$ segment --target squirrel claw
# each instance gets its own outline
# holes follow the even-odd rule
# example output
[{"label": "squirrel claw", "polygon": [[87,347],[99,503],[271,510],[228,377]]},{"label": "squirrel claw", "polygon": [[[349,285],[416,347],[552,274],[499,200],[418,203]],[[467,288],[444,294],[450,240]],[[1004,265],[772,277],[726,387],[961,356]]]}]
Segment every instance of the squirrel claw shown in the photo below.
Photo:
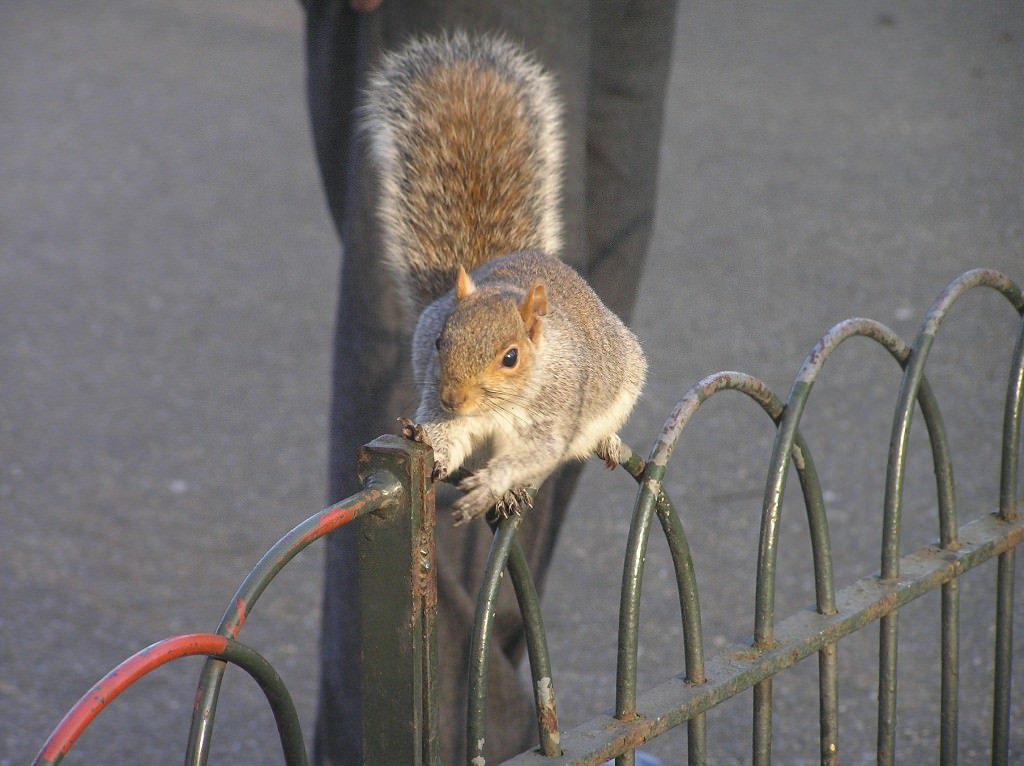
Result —
[{"label": "squirrel claw", "polygon": [[[405,417],[398,417],[397,420],[401,427],[401,435],[405,438],[431,447],[433,446],[429,435],[424,427]],[[438,481],[446,479],[448,475],[447,467],[439,461],[435,461],[431,474],[432,481]]]},{"label": "squirrel claw", "polygon": [[453,504],[453,516],[455,525],[459,526],[482,514],[492,507],[499,519],[507,518],[514,514],[523,512],[533,507],[533,499],[527,487],[518,487],[508,490],[496,497],[488,487],[476,484],[474,475],[462,481],[458,487],[467,493]]},{"label": "squirrel claw", "polygon": [[598,443],[594,450],[598,457],[604,461],[604,465],[607,470],[613,470],[621,463],[621,457],[622,443],[617,434],[613,434]]},{"label": "squirrel claw", "polygon": [[494,508],[499,519],[505,519],[516,513],[520,514],[533,508],[533,499],[526,487],[517,487],[508,491],[496,501]]},{"label": "squirrel claw", "polygon": [[401,435],[405,438],[424,444],[427,446],[433,446],[429,436],[423,426],[405,417],[398,417],[397,420],[401,426]]}]

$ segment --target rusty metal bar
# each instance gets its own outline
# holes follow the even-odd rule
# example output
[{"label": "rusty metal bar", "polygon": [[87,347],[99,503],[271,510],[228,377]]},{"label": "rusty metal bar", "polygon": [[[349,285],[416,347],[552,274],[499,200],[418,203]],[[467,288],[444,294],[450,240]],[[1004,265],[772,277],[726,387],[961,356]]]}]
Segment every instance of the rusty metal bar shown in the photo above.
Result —
[{"label": "rusty metal bar", "polygon": [[[773,640],[775,575],[781,506],[788,470],[788,459],[796,444],[798,425],[813,386],[825,362],[840,344],[852,337],[864,336],[877,340],[892,351],[900,344],[894,334],[871,320],[855,318],[840,323],[831,329],[808,353],[794,382],[781,416],[770,463],[763,507],[758,559],[758,571],[755,599],[755,646],[769,646]],[[771,682],[767,679],[755,689],[753,711],[753,761],[758,765],[771,763]],[[838,760],[838,714],[822,713],[821,749],[833,761]],[[834,656],[823,655],[819,661],[827,664],[819,679],[833,679],[834,673]],[[821,697],[823,703],[837,696],[837,692],[831,691]],[[820,545],[812,543],[812,549],[817,550]]]},{"label": "rusty metal bar", "polygon": [[[773,639],[775,574],[781,506],[788,469],[788,457],[796,442],[797,427],[814,384],[824,364],[839,345],[851,337],[866,337],[879,343],[903,366],[911,355],[905,344],[887,327],[871,319],[853,318],[835,325],[808,353],[791,389],[779,426],[771,459],[763,509],[755,602],[755,646],[769,646]],[[953,500],[951,464],[942,419],[933,395],[922,373],[917,373],[920,379],[913,391],[922,408],[929,431],[938,486],[940,526],[944,538],[955,535],[955,517]],[[771,707],[770,680],[754,692],[754,764],[764,766],[770,763]],[[882,632],[885,637],[881,651],[887,662],[895,660],[894,616],[883,621]],[[826,719],[827,733],[823,729],[823,752],[833,753],[832,759],[839,759],[835,746],[836,726]],[[880,688],[880,697],[887,701],[896,689]]]},{"label": "rusty metal bar", "polygon": [[[616,696],[616,718],[626,723],[638,718],[636,705],[640,599],[647,545],[652,521],[666,466],[648,461],[637,497],[628,535],[620,599]],[[636,753],[630,748],[616,757],[616,766],[634,766]]]},{"label": "rusty metal bar", "polygon": [[499,588],[518,526],[522,518],[520,514],[513,514],[498,523],[492,542],[478,598],[473,633],[470,646],[467,723],[467,762],[470,766],[485,763],[486,737],[486,709],[489,657],[488,647],[492,630]]},{"label": "rusty metal bar", "polygon": [[632,721],[637,717],[636,700],[637,692],[636,688],[640,597],[647,544],[661,482],[666,467],[649,460],[642,480],[629,530],[623,573],[623,583],[620,593],[618,652],[618,666],[616,690],[616,717],[623,721]]},{"label": "rusty metal bar", "polygon": [[168,638],[155,643],[126,659],[94,685],[63,718],[41,749],[34,762],[35,766],[55,766],[60,763],[87,726],[125,690],[145,675],[180,658],[201,655],[216,657],[219,661],[238,665],[256,681],[270,704],[281,741],[286,765],[291,766],[306,766],[306,755],[301,728],[293,702],[281,678],[266,659],[254,650],[227,637],[213,634],[189,634]]},{"label": "rusty metal bar", "polygon": [[824,766],[839,766],[838,719],[838,646],[835,642],[824,646],[818,653],[819,671],[819,729],[820,763]]},{"label": "rusty metal bar", "polygon": [[[695,685],[704,683],[704,652],[698,588],[689,546],[681,520],[671,501],[663,491],[659,491],[655,509],[668,545],[673,564],[683,623],[684,657],[686,678],[688,682]],[[705,714],[701,713],[687,721],[688,735],[687,740],[689,766],[703,766],[707,763],[706,726]],[[641,485],[645,475],[647,463],[627,445],[623,444],[620,451],[620,465]]]},{"label": "rusty metal bar", "polygon": [[[550,672],[537,599],[523,561],[514,534],[519,517],[501,521],[492,547],[478,600],[477,617],[471,648],[468,722],[469,761],[484,757],[485,743],[487,660],[486,649],[501,573],[507,564],[510,570],[527,629],[527,642],[537,699],[541,749],[549,758],[560,753]],[[687,658],[687,671],[691,678],[703,679],[703,649],[700,634],[699,605],[691,558],[681,523],[670,502],[662,493],[658,495],[657,512],[666,534],[674,561],[684,618],[684,636]],[[703,763],[706,733],[702,716],[690,724],[692,763]],[[642,472],[643,464],[628,447],[624,447],[623,465],[635,476]]]},{"label": "rusty metal bar", "polygon": [[553,757],[561,754],[555,690],[538,594],[518,539],[513,536],[510,548],[507,566],[520,609],[523,621],[537,714],[539,747],[544,755]]},{"label": "rusty metal bar", "polygon": [[[883,579],[895,579],[899,574],[899,543],[901,524],[901,500],[905,462],[913,404],[922,384],[924,365],[935,335],[922,333],[915,342],[909,359],[904,368],[889,448],[889,457],[886,479],[882,537],[881,575]],[[891,612],[880,621],[879,634],[879,665],[876,757],[879,766],[893,766],[895,757],[898,639],[898,612]]]},{"label": "rusty metal bar", "polygon": [[[723,390],[739,390],[757,401],[777,425],[784,410],[777,397],[760,381],[743,373],[723,372],[707,377],[687,392],[667,420],[653,450],[637,501],[624,570],[620,616],[619,668],[617,678],[617,717],[627,720],[635,714],[636,645],[639,620],[638,609],[643,560],[650,523],[650,500],[643,498],[648,484],[660,488],[664,470],[684,427],[700,405],[716,392]],[[830,543],[824,505],[816,472],[806,445],[794,428],[790,445],[804,494],[812,542],[812,552],[819,609],[824,613],[834,612]],[[823,751],[835,752],[838,734],[838,696],[836,687],[835,652],[830,652],[820,658],[825,667],[822,680],[831,687],[821,698],[821,734]],[[762,728],[761,735],[754,734],[759,747],[763,747],[766,730]],[[756,710],[764,710],[764,694]],[[701,720],[695,723],[701,732],[705,723]]]},{"label": "rusty metal bar", "polygon": [[1002,445],[1000,479],[1000,514],[1007,520],[1015,518],[1017,513],[1018,459],[1021,435],[1022,403],[1024,399],[1024,306],[1016,306],[1022,317],[1012,359],[1004,411]]},{"label": "rusty metal bar", "polygon": [[[704,683],[704,653],[699,593],[690,549],[680,517],[671,500],[664,492],[660,490],[655,509],[663,529],[672,559],[683,622],[684,651],[686,678],[692,684]],[[645,474],[647,464],[635,451],[623,443],[620,456],[622,465],[640,484]],[[699,762],[691,759],[691,763]]]},{"label": "rusty metal bar", "polygon": [[359,478],[366,484],[392,475],[400,481],[402,502],[384,506],[360,520],[358,545],[361,647],[361,694],[363,733],[363,763],[372,766],[408,765],[413,766],[440,766],[438,703],[436,691],[437,660],[437,598],[434,491],[431,476],[434,464],[432,451],[423,445],[395,436],[382,436],[358,451]]},{"label": "rusty metal bar", "polygon": [[[993,702],[992,762],[998,766],[1005,766],[1008,760],[1010,724],[1010,705],[1012,670],[1014,581],[1015,552],[1011,550],[1000,556],[997,571],[997,602]],[[1000,484],[1000,517],[1009,521],[1018,519],[1017,500],[1017,470],[1021,428],[1021,410],[1024,397],[1024,307],[1018,305],[1017,309],[1022,316],[1010,371],[1004,415]]]},{"label": "rusty metal bar", "polygon": [[[382,474],[368,478],[364,490],[315,514],[296,526],[268,550],[238,588],[231,600],[216,631],[218,635],[236,638],[259,597],[277,574],[292,558],[312,543],[334,530],[365,514],[394,502],[396,493],[400,491],[400,485],[394,477]],[[215,718],[215,711],[226,663],[218,659],[209,659],[204,666],[198,686],[185,761],[186,766],[202,766],[207,762]]]},{"label": "rusty metal bar", "polygon": [[[698,591],[696,584],[696,576],[689,547],[680,518],[666,495],[660,493],[656,510],[672,556],[684,625],[683,630],[686,680],[691,684],[698,685],[705,682],[705,663]],[[688,733],[687,743],[688,751],[688,765],[693,766],[703,766],[707,763],[706,720],[703,712],[687,721]]]},{"label": "rusty metal bar", "polygon": [[941,647],[940,664],[941,668],[940,691],[940,722],[939,745],[940,766],[954,766],[957,761],[958,731],[959,624],[959,580],[955,578],[941,587]]},{"label": "rusty metal bar", "polygon": [[[877,756],[879,764],[894,764],[897,686],[898,614],[901,606],[933,589],[941,588],[941,665],[939,763],[956,764],[958,724],[959,576],[993,556],[998,557],[991,762],[1006,765],[1009,751],[1015,547],[1024,539],[1024,521],[1016,510],[1024,374],[1024,292],[999,272],[978,269],[954,279],[933,303],[912,348],[878,322],[856,318],[838,324],[819,341],[804,360],[785,405],[758,379],[731,371],[710,376],[688,391],[666,422],[647,462],[624,446],[622,464],[639,482],[623,574],[615,718],[600,717],[561,736],[558,728],[550,666],[537,594],[515,535],[519,516],[504,520],[497,528],[479,602],[470,669],[469,762],[475,766],[484,759],[488,646],[501,572],[508,567],[524,620],[538,710],[539,752],[523,754],[510,763],[595,764],[616,756],[619,766],[632,766],[637,745],[684,721],[688,724],[689,764],[707,763],[705,710],[745,689],[754,688],[753,761],[760,766],[771,763],[772,677],[816,651],[818,655],[821,762],[838,764],[837,641],[879,619],[879,655]],[[197,694],[186,764],[206,764],[220,684],[228,661],[241,665],[256,677],[272,706],[288,764],[304,764],[305,752],[293,704],[275,672],[259,655],[235,641],[257,599],[280,570],[303,548],[339,526],[361,517],[364,762],[439,765],[437,700],[433,690],[437,670],[434,520],[430,449],[396,437],[383,437],[360,451],[360,473],[367,489],[299,524],[270,549],[238,588],[215,633],[173,637],[137,653],[105,677],[69,712],[37,757],[37,764],[58,763],[85,727],[128,685],[153,669],[181,656],[208,655]],[[705,663],[696,579],[682,522],[662,487],[667,465],[683,428],[705,399],[721,390],[739,390],[757,401],[777,426],[762,510],[752,645],[738,645]],[[835,594],[826,512],[814,463],[798,429],[812,389],[826,360],[843,341],[856,335],[877,341],[902,365],[903,372],[889,446],[883,514],[881,572]],[[1014,351],[1004,413],[998,513],[958,528],[951,461],[942,418],[923,370],[940,325],[957,299],[974,287],[990,287],[1005,296],[1022,318]],[[636,685],[640,593],[653,514],[657,514],[672,555],[683,621],[685,672],[638,697]],[[800,479],[811,538],[817,606],[774,624],[775,575],[781,507],[790,460]],[[938,544],[900,558],[901,505],[907,447],[915,400],[928,430],[938,494]],[[395,560],[409,561],[407,569],[393,567]]]},{"label": "rusty metal bar", "polygon": [[[992,270],[978,269],[963,274],[949,284],[935,300],[927,313],[904,370],[890,441],[885,490],[881,574],[886,579],[898,577],[902,495],[906,454],[914,402],[923,386],[925,363],[939,328],[953,304],[968,290],[978,287],[989,287],[1001,293],[1020,313],[1024,304],[1024,298],[1019,287],[1003,274]],[[898,632],[898,613],[893,612],[880,622],[879,698],[877,754],[879,766],[891,766],[895,761],[896,709],[896,675]],[[945,670],[950,676],[955,671]],[[940,510],[942,500],[940,485]]]},{"label": "rusty metal bar", "polygon": [[[796,451],[803,457],[803,467],[797,473],[806,510],[812,549],[817,608],[820,613],[828,615],[836,613],[832,550],[825,506],[818,474],[810,452],[801,435],[797,432],[795,440]],[[836,645],[828,645],[819,652],[819,744],[822,755],[821,766],[839,766],[839,752],[838,653]]]},{"label": "rusty metal bar", "polygon": [[538,594],[521,547],[515,534],[521,521],[519,514],[498,521],[488,518],[495,534],[483,577],[483,584],[479,593],[470,654],[467,723],[468,758],[472,764],[475,758],[484,758],[486,744],[487,674],[489,662],[487,651],[502,574],[507,567],[515,591],[523,622],[537,714],[539,747],[544,756],[555,757],[561,754],[555,690]]},{"label": "rusty metal bar", "polygon": [[[685,676],[688,683],[698,686],[706,681],[705,664],[699,596],[691,553],[680,518],[668,497],[663,492],[659,494],[656,511],[672,556],[683,621]],[[693,766],[703,766],[707,763],[706,718],[703,712],[688,720],[688,765]]]},{"label": "rusty metal bar", "polygon": [[[906,390],[911,393],[916,385],[916,398],[924,418],[932,453],[934,474],[936,478],[940,547],[952,548],[957,545],[955,496],[952,463],[942,418],[931,387],[923,373],[923,361],[920,373],[911,373],[917,378],[916,382],[908,384]],[[952,649],[959,629],[957,602],[952,592],[959,589],[956,581],[943,585],[941,627],[942,662],[941,667],[940,744],[940,758],[946,753],[942,764],[955,762],[955,742],[958,725],[956,711],[958,687],[958,653]],[[894,757],[896,698],[896,669],[898,645],[898,613],[892,613],[880,622],[879,703],[878,757],[882,763],[890,763]],[[887,521],[883,510],[883,550],[898,553],[900,524],[897,511],[895,520]],[[896,448],[890,440],[890,464],[893,459],[905,460],[906,442],[905,437]],[[899,358],[904,366],[904,376],[901,382],[901,392],[908,377],[908,368],[914,351],[905,348],[905,353]],[[885,555],[883,551],[882,571],[886,571]],[[903,465],[899,466],[901,486]]]},{"label": "rusty metal bar", "polygon": [[1010,723],[1010,699],[1012,672],[1014,574],[1014,551],[1010,550],[999,557],[997,571],[996,623],[994,670],[992,757],[992,766],[1008,766]]},{"label": "rusty metal bar", "polygon": [[1008,522],[993,514],[968,523],[959,529],[959,546],[953,552],[929,545],[899,559],[901,577],[886,581],[877,576],[865,577],[836,594],[837,613],[825,616],[816,610],[804,610],[776,624],[775,641],[770,647],[760,648],[738,643],[708,661],[706,665],[707,682],[699,687],[689,684],[679,675],[641,694],[636,704],[643,715],[627,722],[611,715],[602,715],[561,734],[563,756],[551,760],[531,751],[506,762],[504,766],[595,766],[662,733],[817,652],[955,578],[1024,542],[1024,516]]}]

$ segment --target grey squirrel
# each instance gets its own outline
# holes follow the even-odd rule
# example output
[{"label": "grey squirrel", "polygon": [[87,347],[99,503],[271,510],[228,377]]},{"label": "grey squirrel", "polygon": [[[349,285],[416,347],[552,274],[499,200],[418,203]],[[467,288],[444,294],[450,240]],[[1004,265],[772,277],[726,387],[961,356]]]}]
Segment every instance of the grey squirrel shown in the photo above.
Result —
[{"label": "grey squirrel", "polygon": [[401,417],[403,435],[434,447],[435,479],[446,479],[472,457],[486,460],[457,485],[465,494],[452,505],[457,525],[495,506],[504,514],[531,503],[525,489],[538,486],[563,463],[597,453],[611,468],[618,462],[621,443],[617,434],[637,401],[646,373],[646,360],[637,338],[599,299],[581,276],[557,257],[562,246],[560,204],[563,145],[560,105],[552,78],[528,55],[503,37],[456,35],[415,39],[385,57],[368,85],[362,123],[379,177],[383,254],[411,311],[418,314],[412,341],[413,373],[421,398],[415,422]]}]

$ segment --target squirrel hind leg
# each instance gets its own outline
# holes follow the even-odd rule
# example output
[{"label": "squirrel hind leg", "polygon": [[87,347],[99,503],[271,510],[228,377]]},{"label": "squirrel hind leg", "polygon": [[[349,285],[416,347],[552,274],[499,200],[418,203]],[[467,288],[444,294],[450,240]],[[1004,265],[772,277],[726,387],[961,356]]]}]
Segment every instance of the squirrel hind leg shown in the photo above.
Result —
[{"label": "squirrel hind leg", "polygon": [[454,502],[452,508],[455,525],[459,526],[483,514],[493,507],[499,518],[506,518],[515,513],[523,513],[533,507],[533,500],[530,488],[523,486],[517,486],[503,491],[495,488],[479,472],[468,476],[459,483],[459,489],[466,493]]},{"label": "squirrel hind leg", "polygon": [[508,490],[495,504],[494,507],[496,515],[500,519],[504,519],[516,514],[520,514],[533,508],[533,496],[528,487],[519,487]]}]

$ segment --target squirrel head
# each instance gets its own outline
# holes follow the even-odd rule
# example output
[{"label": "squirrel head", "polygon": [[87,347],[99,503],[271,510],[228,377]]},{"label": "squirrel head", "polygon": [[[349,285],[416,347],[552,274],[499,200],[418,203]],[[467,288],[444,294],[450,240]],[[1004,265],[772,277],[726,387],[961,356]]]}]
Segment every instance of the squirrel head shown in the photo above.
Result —
[{"label": "squirrel head", "polygon": [[478,289],[465,269],[460,265],[455,286],[455,304],[435,342],[438,358],[438,387],[440,401],[447,410],[459,414],[472,414],[514,405],[516,397],[528,383],[542,339],[543,319],[548,310],[546,289],[542,281],[534,282],[520,299],[496,288]]}]

